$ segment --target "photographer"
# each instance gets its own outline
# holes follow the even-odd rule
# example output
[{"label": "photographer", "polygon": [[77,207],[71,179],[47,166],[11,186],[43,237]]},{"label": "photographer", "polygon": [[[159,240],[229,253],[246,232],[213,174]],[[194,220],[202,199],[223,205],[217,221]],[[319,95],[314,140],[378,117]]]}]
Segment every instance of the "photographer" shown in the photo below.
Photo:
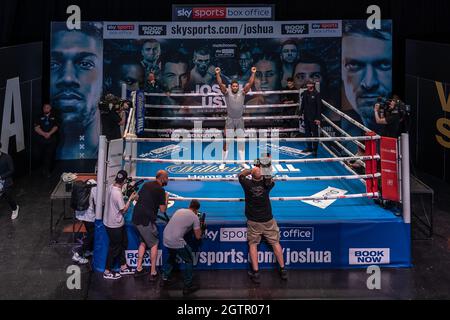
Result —
[{"label": "photographer", "polygon": [[167,171],[161,170],[157,172],[155,181],[145,183],[139,192],[138,196],[138,200],[134,208],[133,216],[132,220],[140,236],[140,245],[138,251],[138,256],[137,267],[135,275],[136,277],[141,276],[146,274],[143,268],[142,263],[146,248],[150,248],[151,269],[149,281],[157,281],[157,276],[156,265],[159,240],[159,236],[156,223],[158,211],[164,214],[166,213],[167,207],[168,197],[163,187],[167,185],[169,180]]},{"label": "photographer", "polygon": [[374,107],[374,113],[375,119],[377,124],[381,125],[381,130],[380,134],[383,136],[396,138],[400,135],[401,131],[401,126],[405,115],[402,106],[402,102],[398,99],[394,98],[383,102],[382,98],[378,98],[378,100]]},{"label": "photographer", "polygon": [[[127,212],[131,203],[136,197],[135,193],[131,194],[126,204],[125,204],[122,192],[122,188],[127,179],[128,175],[126,171],[120,170],[117,174],[114,183],[108,187],[105,199],[105,207],[103,219],[103,223],[107,232],[109,239],[109,246],[107,259],[105,269],[103,276],[105,279],[114,280],[121,278],[121,275],[135,274],[133,269],[126,264],[125,251],[128,245],[128,240],[125,225],[124,216]],[[116,258],[119,258],[121,267],[120,268],[120,273],[112,271],[113,265]]]},{"label": "photographer", "polygon": [[175,264],[178,255],[185,263],[184,274],[184,283],[183,294],[186,295],[199,289],[197,286],[193,285],[193,255],[192,250],[184,239],[185,235],[193,229],[196,240],[200,240],[205,229],[204,218],[199,220],[199,215],[200,203],[195,199],[191,201],[188,209],[178,209],[171,218],[164,231],[163,241],[166,248],[168,248],[169,255],[164,265],[161,285],[164,286],[168,281]]},{"label": "photographer", "polygon": [[122,111],[123,103],[120,99],[111,94],[107,94],[99,103],[99,108],[101,116],[102,130],[102,134],[106,136],[108,141],[116,139],[120,139],[122,136],[121,131],[121,127],[125,122],[125,117]]},{"label": "photographer", "polygon": [[263,236],[266,239],[267,243],[272,246],[275,255],[279,265],[279,273],[282,280],[287,280],[288,276],[287,271],[285,267],[282,248],[280,244],[280,235],[277,223],[272,214],[272,208],[269,193],[275,185],[275,183],[269,173],[262,173],[263,167],[255,167],[251,170],[244,170],[239,175],[239,181],[245,194],[245,213],[247,220],[247,239],[251,263],[251,268],[248,272],[250,279],[255,283],[260,283],[260,275],[258,269],[258,246]]}]

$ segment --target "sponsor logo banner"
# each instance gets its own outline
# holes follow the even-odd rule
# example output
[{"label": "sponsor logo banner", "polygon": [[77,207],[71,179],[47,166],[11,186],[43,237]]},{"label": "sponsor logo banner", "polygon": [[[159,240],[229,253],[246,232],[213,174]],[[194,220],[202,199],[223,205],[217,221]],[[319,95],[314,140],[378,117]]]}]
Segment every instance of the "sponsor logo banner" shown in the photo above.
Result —
[{"label": "sponsor logo banner", "polygon": [[172,5],[172,21],[195,21],[202,20],[211,21],[223,20],[221,21],[230,20],[274,20],[274,13],[275,9],[273,5],[263,5],[241,6],[237,5],[227,6],[220,5],[216,6],[186,5]]},{"label": "sponsor logo banner", "polygon": [[150,25],[146,24],[148,25],[139,25],[139,36],[161,36],[166,35],[167,31],[166,26],[164,25]]},{"label": "sponsor logo banner", "polygon": [[[285,241],[300,242],[307,241],[309,242],[314,241],[314,227],[280,227],[280,241]],[[239,228],[233,227],[235,228],[220,228],[220,236],[219,238],[221,242],[247,242],[247,228],[243,227]]]},{"label": "sponsor logo banner", "polygon": [[164,158],[171,155],[177,155],[181,152],[188,149],[186,149],[186,148],[176,144],[171,144],[166,146],[150,150],[149,152],[143,153],[139,155],[140,158],[144,158],[159,159]]},{"label": "sponsor logo banner", "polygon": [[312,23],[311,26],[310,34],[313,35],[320,35],[318,34],[327,35],[333,35],[337,34],[341,35],[341,22],[339,21],[334,22],[332,21],[327,21],[329,22],[324,22]]},{"label": "sponsor logo banner", "polygon": [[349,265],[363,265],[384,264],[390,264],[390,248],[349,248]]},{"label": "sponsor logo banner", "polygon": [[299,23],[297,24],[282,24],[281,29],[281,33],[285,35],[304,35],[309,34],[309,25],[307,24]]},{"label": "sponsor logo banner", "polygon": [[341,21],[324,21],[322,25],[337,26],[337,28],[331,28],[311,29],[312,21],[285,21],[281,22],[273,21],[215,21],[214,24],[198,19],[197,20],[188,22],[155,22],[150,24],[143,22],[106,22],[104,29],[104,39],[141,39],[150,37],[166,39],[225,39],[248,38],[259,38],[263,39],[274,38],[309,37],[325,37],[329,38],[336,37],[341,37]]},{"label": "sponsor logo banner", "polygon": [[[332,197],[345,195],[348,191],[332,187],[329,187],[311,196],[316,197],[328,197],[332,196],[334,196]],[[336,201],[336,199],[331,199],[329,200],[311,200],[301,201],[303,202],[322,209],[326,209],[328,207]]]},{"label": "sponsor logo banner", "polygon": [[103,32],[103,36],[105,39],[110,38],[115,38],[119,39],[126,38],[134,38],[138,36],[137,29],[137,24],[132,22],[114,22],[108,23],[107,21],[104,25]]}]

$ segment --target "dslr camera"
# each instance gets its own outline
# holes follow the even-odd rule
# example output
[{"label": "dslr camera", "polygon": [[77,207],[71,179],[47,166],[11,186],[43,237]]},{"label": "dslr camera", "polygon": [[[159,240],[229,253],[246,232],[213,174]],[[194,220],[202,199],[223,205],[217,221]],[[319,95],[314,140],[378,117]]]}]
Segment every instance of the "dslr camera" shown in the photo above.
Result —
[{"label": "dslr camera", "polygon": [[268,177],[268,178],[272,177],[272,159],[270,154],[268,153],[266,154],[262,154],[260,158],[259,158],[254,161],[254,165],[255,167],[259,167],[261,169],[261,173],[264,177]]},{"label": "dslr camera", "polygon": [[201,213],[199,210],[198,215],[200,222],[200,224],[202,232],[203,233],[205,232],[206,228],[206,222],[205,224],[206,217],[206,213],[202,212]]},{"label": "dslr camera", "polygon": [[139,190],[140,185],[146,181],[143,179],[132,181],[134,180],[130,177],[128,177],[126,181],[124,191],[123,193],[124,197],[129,198],[133,193],[134,192],[138,192]]}]

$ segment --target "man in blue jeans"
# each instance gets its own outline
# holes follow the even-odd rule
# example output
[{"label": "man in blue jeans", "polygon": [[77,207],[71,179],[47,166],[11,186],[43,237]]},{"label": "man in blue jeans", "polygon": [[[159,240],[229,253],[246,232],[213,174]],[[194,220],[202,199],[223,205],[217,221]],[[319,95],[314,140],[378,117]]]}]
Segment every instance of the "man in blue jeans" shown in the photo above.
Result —
[{"label": "man in blue jeans", "polygon": [[193,285],[193,254],[191,249],[184,239],[185,235],[193,229],[196,240],[201,240],[203,227],[198,216],[198,211],[200,207],[200,203],[195,199],[191,201],[188,209],[179,209],[173,215],[165,228],[163,235],[163,243],[168,249],[169,255],[165,264],[164,265],[161,285],[165,286],[169,280],[170,275],[175,265],[177,256],[181,258],[185,263],[184,274],[184,283],[183,294],[186,295],[195,291],[199,288]]}]

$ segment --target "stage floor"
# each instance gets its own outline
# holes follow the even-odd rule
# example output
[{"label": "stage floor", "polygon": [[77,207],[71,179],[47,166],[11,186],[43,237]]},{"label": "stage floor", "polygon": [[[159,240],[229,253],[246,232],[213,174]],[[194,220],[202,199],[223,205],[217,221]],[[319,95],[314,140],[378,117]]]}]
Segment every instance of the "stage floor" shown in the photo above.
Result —
[{"label": "stage floor", "polygon": [[[236,176],[241,170],[239,165],[227,164],[225,170],[221,171],[218,164],[182,164],[137,162],[136,167],[136,176],[154,176],[157,170],[164,169],[168,171],[171,177],[203,177],[205,181],[171,181],[165,189],[170,192],[182,197],[244,198],[244,193],[238,182],[219,182],[207,181],[208,177],[227,177]],[[280,222],[289,223],[300,222],[304,223],[311,222],[331,223],[342,222],[360,222],[377,220],[379,222],[400,222],[401,218],[396,216],[390,211],[382,208],[374,203],[373,199],[363,198],[355,199],[340,199],[335,201],[325,209],[320,208],[301,201],[272,201],[272,205],[274,217]],[[286,197],[311,196],[330,187],[343,190],[348,194],[366,193],[364,184],[358,180],[337,180],[315,181],[278,181],[271,193],[271,197]],[[350,175],[341,162],[314,163],[292,163],[286,162],[275,166],[274,176],[286,176],[293,177]],[[243,202],[201,202],[201,210],[207,214],[208,223],[216,223],[241,222],[245,220]],[[246,159],[255,159],[268,147],[274,158],[278,150],[279,159],[296,159],[309,158],[313,156],[300,152],[307,147],[304,143],[280,142],[279,146],[270,145],[270,140],[268,146],[266,142],[255,147],[246,142]],[[169,150],[177,151],[181,148],[175,142],[159,143],[147,142],[138,144],[137,154],[139,158],[175,159]],[[196,145],[192,144],[180,145],[186,153],[177,155],[186,159],[202,159],[202,153],[205,160],[220,159],[220,151],[216,159],[214,153],[206,155],[207,143]],[[177,201],[168,211],[169,215],[179,208],[187,206],[188,202]],[[318,158],[329,158],[333,156],[320,146]],[[232,156],[231,146],[228,160],[237,159],[237,156]],[[216,150],[222,150],[221,145]]]}]

